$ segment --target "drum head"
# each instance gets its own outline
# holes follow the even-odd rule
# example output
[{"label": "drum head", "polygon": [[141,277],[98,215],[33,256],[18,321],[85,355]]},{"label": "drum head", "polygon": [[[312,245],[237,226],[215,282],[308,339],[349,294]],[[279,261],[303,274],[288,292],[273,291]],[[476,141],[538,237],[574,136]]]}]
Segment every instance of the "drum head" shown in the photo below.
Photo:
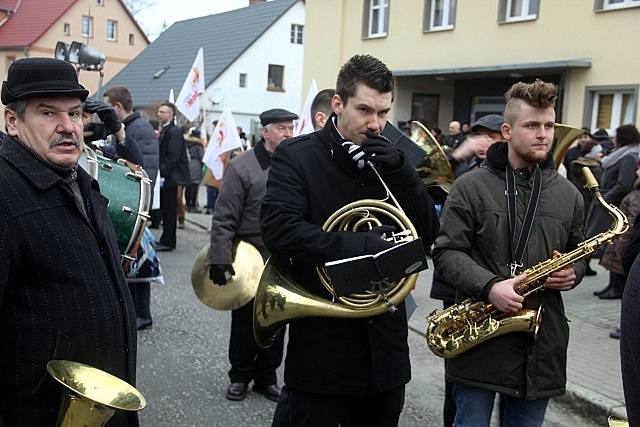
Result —
[{"label": "drum head", "polygon": [[246,242],[242,241],[238,244],[236,256],[233,265],[236,274],[228,280],[226,285],[220,286],[213,283],[209,277],[209,266],[207,262],[207,255],[210,245],[206,245],[197,256],[193,265],[191,279],[194,291],[199,299],[210,308],[223,311],[236,309],[245,305],[254,298],[264,267],[262,256],[254,246]]}]

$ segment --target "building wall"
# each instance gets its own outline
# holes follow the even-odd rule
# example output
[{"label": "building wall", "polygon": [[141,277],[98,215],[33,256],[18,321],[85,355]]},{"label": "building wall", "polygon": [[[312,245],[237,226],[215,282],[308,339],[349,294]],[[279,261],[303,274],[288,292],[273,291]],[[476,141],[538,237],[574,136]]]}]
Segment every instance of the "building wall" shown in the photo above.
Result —
[{"label": "building wall", "polygon": [[[640,33],[635,28],[640,20],[640,7],[594,13],[594,2],[582,0],[541,0],[537,20],[498,25],[498,0],[458,0],[455,30],[426,33],[422,32],[425,0],[389,0],[389,24],[387,37],[373,39],[362,39],[362,23],[365,0],[307,0],[306,45],[304,64],[304,82],[315,77],[320,88],[334,80],[340,65],[355,53],[369,53],[381,59],[394,71],[480,67],[492,67],[498,69],[512,65],[587,58],[591,59],[591,68],[566,71],[561,76],[563,93],[562,114],[565,123],[580,127],[584,121],[585,86],[640,84],[640,71],[637,62],[640,52]],[[447,82],[438,82],[430,75],[415,79],[401,79],[392,115],[397,119],[406,119],[410,113],[410,92],[434,92],[441,94],[440,124],[444,125],[454,117],[454,103],[448,100],[453,90]],[[636,113],[636,122],[640,121],[640,112]]]},{"label": "building wall", "polygon": [[[304,2],[298,2],[292,7],[262,36],[252,45],[217,79],[207,88],[202,98],[205,102],[208,116],[207,120],[210,132],[212,121],[218,119],[224,108],[228,105],[231,109],[236,125],[241,126],[244,132],[259,137],[257,126],[259,113],[272,108],[282,108],[300,114],[307,88],[303,94],[302,73],[303,45],[290,43],[291,24],[305,25],[305,9]],[[268,64],[284,65],[284,91],[268,91]],[[239,87],[239,75],[242,73],[247,75],[247,84],[245,88]],[[212,101],[218,98],[223,95],[222,101],[214,105]]]},{"label": "building wall", "polygon": [[[106,56],[102,83],[106,82],[116,74],[148,45],[145,35],[141,32],[129,16],[121,3],[117,0],[103,0],[104,6],[96,6],[96,0],[78,0],[65,14],[44,33],[42,37],[26,50],[0,50],[0,81],[6,80],[8,66],[13,60],[27,57],[54,57],[56,44],[60,41],[70,44],[74,41],[82,42],[97,49]],[[80,71],[79,80],[92,94],[98,91],[100,82],[100,72],[94,71]],[[93,16],[93,37],[87,39],[81,37],[81,26],[83,14]],[[113,20],[117,22],[117,41],[107,41],[107,20]],[[64,35],[64,23],[70,24],[70,35]],[[129,45],[129,34],[133,34],[134,41],[133,45]],[[0,126],[4,129],[4,119],[0,117]]]}]

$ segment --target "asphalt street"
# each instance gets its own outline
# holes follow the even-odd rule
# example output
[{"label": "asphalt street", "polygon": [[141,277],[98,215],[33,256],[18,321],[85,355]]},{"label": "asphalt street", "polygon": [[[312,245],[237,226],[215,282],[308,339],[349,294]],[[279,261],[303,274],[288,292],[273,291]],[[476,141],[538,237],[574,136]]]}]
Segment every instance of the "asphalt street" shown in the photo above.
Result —
[{"label": "asphalt street", "polygon": [[[193,261],[200,249],[208,243],[208,231],[204,229],[211,216],[199,215],[200,226],[194,221],[188,221],[186,230],[178,230],[178,248],[171,253],[159,253],[166,285],[155,285],[152,289],[152,303],[153,329],[138,332],[138,388],[147,399],[148,405],[140,414],[141,425],[157,427],[181,426],[190,427],[264,427],[269,427],[276,404],[253,392],[243,402],[231,402],[224,397],[228,382],[228,364],[227,349],[231,317],[229,312],[212,310],[199,301],[192,289],[190,275]],[[414,331],[409,334],[413,379],[406,387],[406,399],[400,423],[404,427],[421,427],[442,426],[441,411],[443,399],[443,361],[429,351],[422,335]],[[552,401],[547,413],[544,427],[563,427],[604,425],[582,417],[567,407]],[[420,275],[417,286],[430,286],[430,270]],[[278,372],[281,384],[283,365]],[[158,238],[162,230],[152,230]]]}]

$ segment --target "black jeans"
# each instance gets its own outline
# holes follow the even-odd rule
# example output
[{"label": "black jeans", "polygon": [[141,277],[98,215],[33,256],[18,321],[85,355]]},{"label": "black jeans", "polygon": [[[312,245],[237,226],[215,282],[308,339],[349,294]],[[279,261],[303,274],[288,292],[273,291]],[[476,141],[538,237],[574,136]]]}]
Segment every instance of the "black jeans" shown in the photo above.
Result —
[{"label": "black jeans", "polygon": [[266,349],[260,348],[256,343],[253,331],[253,299],[242,307],[232,311],[232,320],[229,349],[229,358],[231,365],[229,376],[232,383],[239,382],[247,384],[253,380],[255,385],[266,386],[277,383],[276,370],[280,365],[283,357],[284,339],[284,334],[280,333],[274,344]]}]

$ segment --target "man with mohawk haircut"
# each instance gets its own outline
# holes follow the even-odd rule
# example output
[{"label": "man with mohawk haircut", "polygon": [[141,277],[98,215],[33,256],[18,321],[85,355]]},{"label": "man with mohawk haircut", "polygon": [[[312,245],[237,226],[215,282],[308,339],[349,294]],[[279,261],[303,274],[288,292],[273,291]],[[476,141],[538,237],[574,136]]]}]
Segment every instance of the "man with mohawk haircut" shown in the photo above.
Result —
[{"label": "man with mohawk haircut", "polygon": [[505,122],[502,126],[502,135],[506,142],[497,142],[489,148],[485,162],[477,169],[461,176],[456,180],[442,213],[440,230],[434,251],[434,261],[438,272],[457,287],[456,302],[472,297],[490,304],[502,312],[513,313],[521,309],[544,310],[538,333],[507,333],[486,341],[449,360],[446,369],[446,379],[454,383],[453,394],[457,408],[454,426],[489,427],[496,393],[505,395],[503,426],[542,426],[549,398],[564,393],[566,380],[566,360],[569,330],[563,307],[561,292],[574,288],[583,277],[586,266],[584,261],[576,262],[572,268],[554,272],[545,282],[545,291],[533,293],[525,298],[514,291],[514,286],[525,279],[524,270],[550,258],[557,252],[569,252],[584,240],[582,225],[584,211],[583,200],[576,187],[558,174],[550,150],[553,143],[557,86],[537,80],[532,83],[515,83],[506,94]]}]

